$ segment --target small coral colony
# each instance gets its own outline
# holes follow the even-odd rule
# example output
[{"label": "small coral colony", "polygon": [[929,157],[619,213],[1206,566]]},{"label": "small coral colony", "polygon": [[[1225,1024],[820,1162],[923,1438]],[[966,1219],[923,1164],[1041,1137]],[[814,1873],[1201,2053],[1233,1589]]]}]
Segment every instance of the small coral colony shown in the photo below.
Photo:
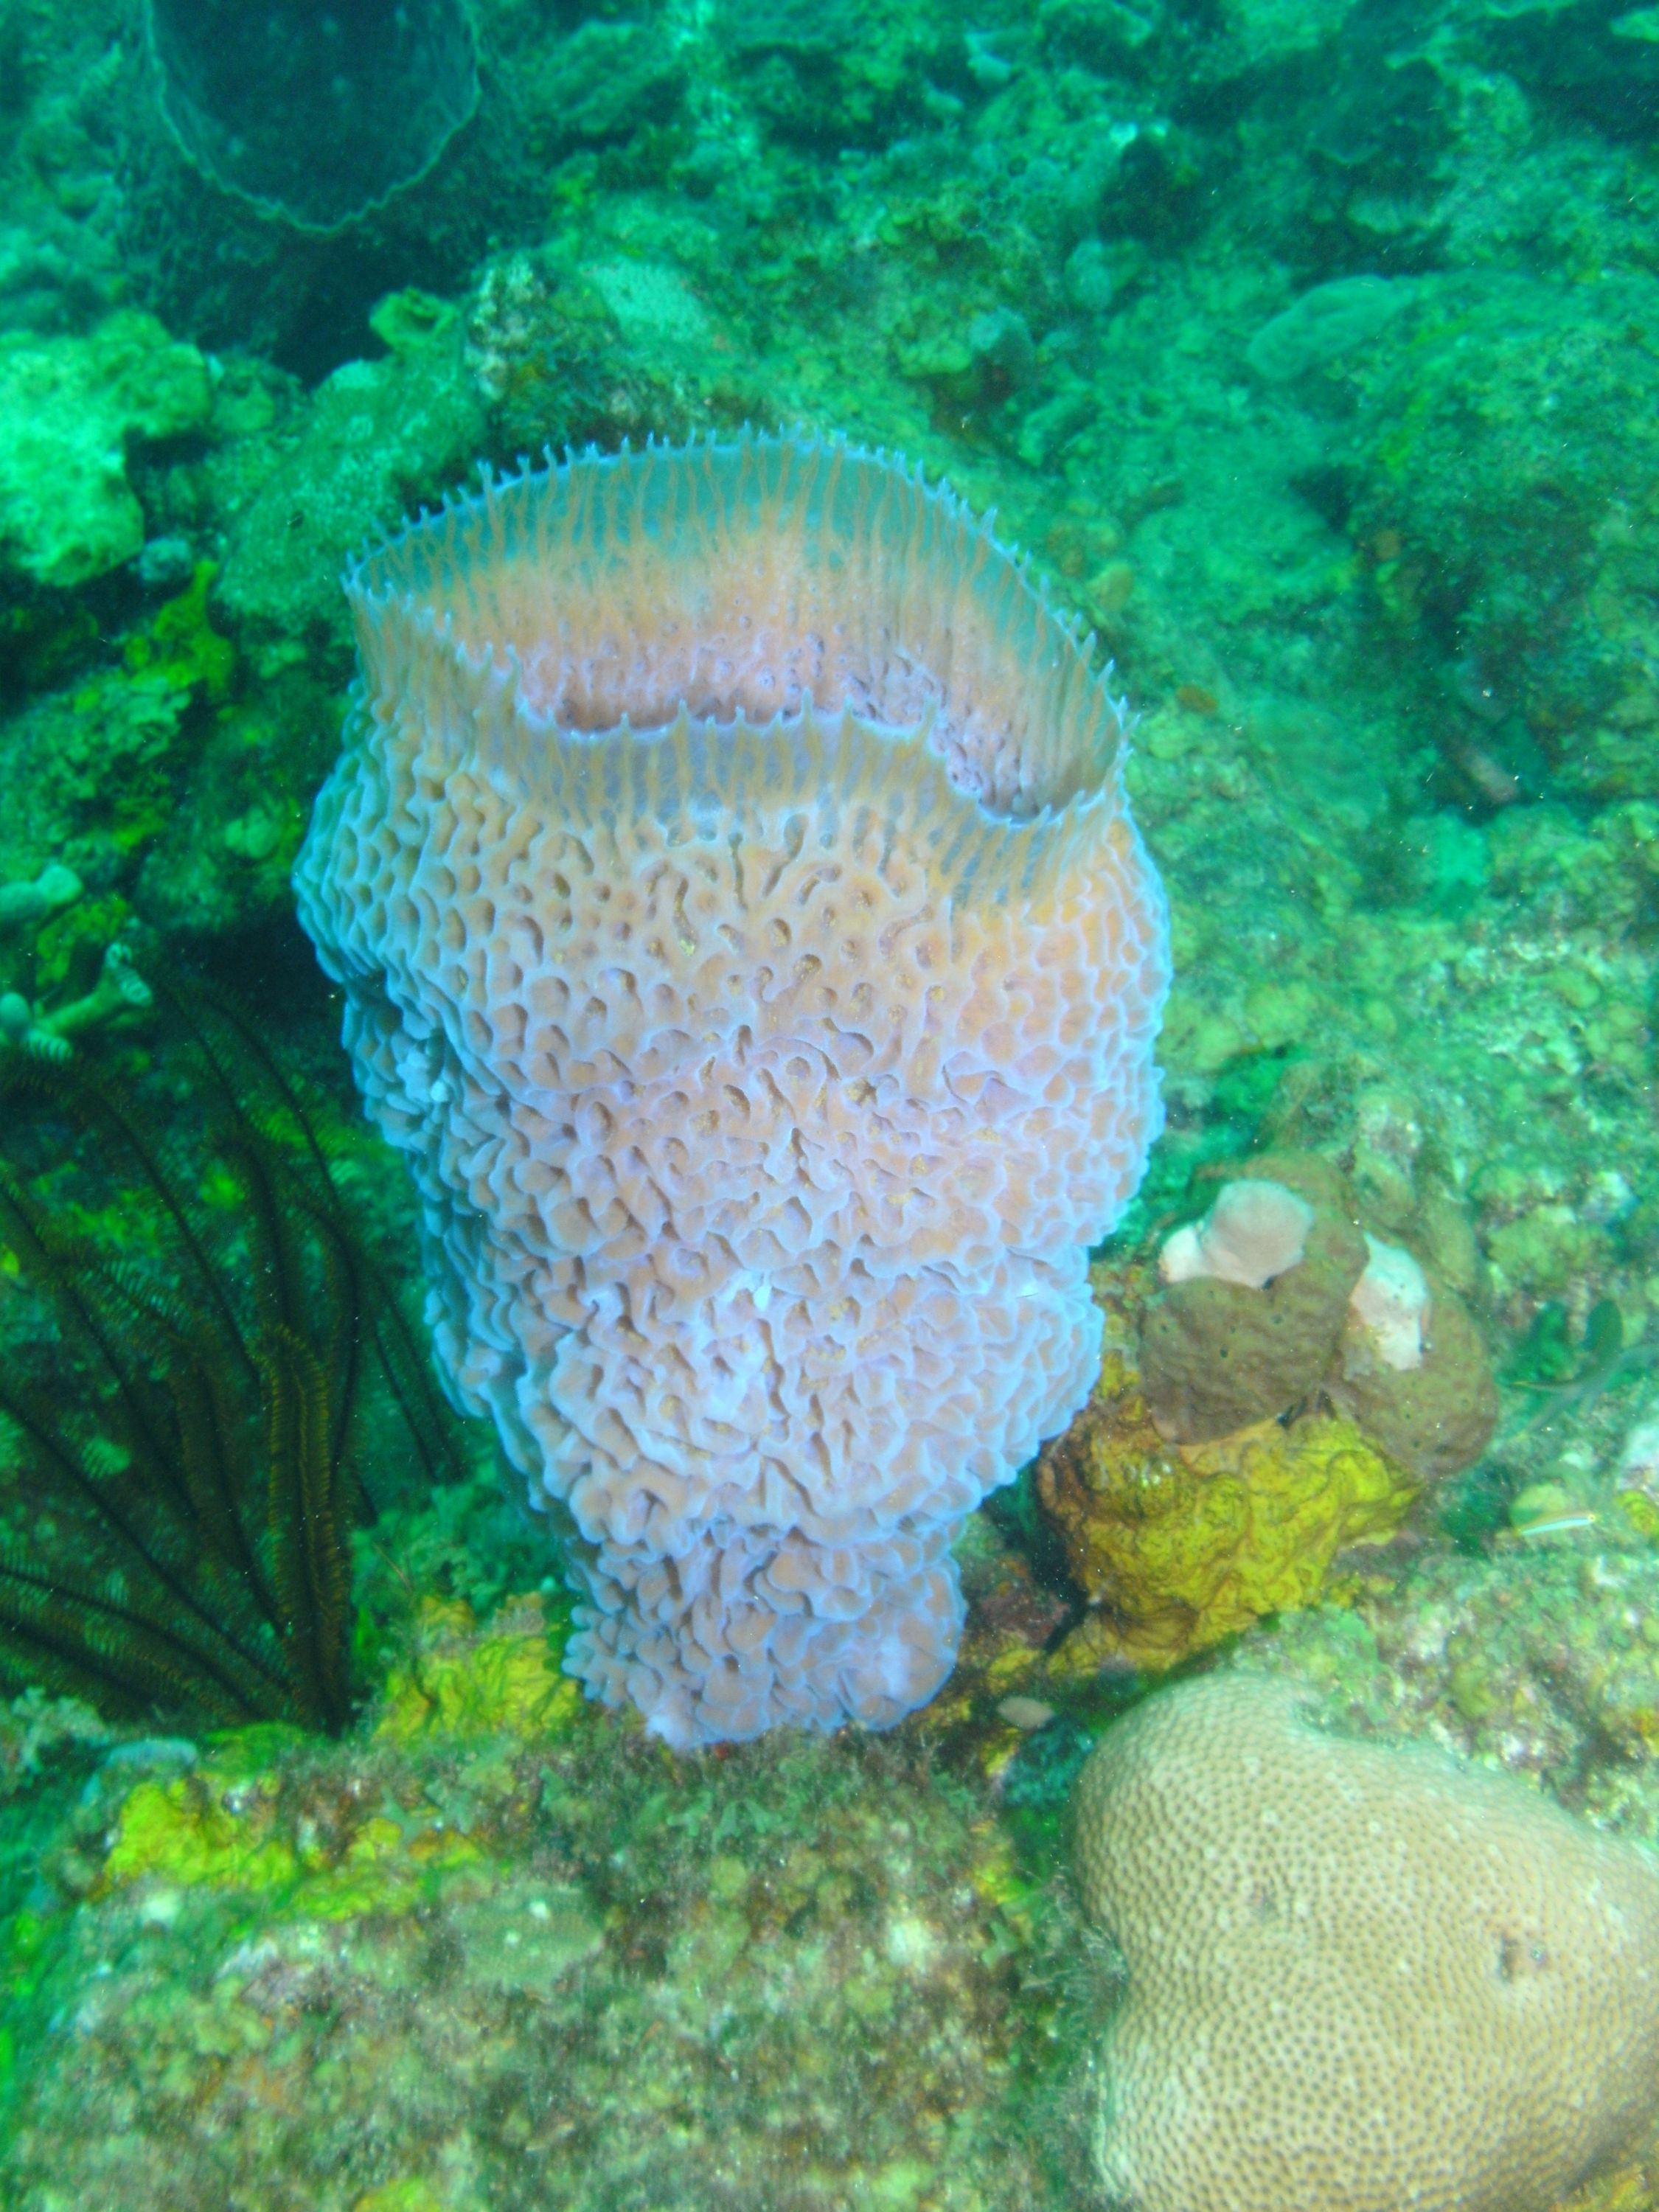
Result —
[{"label": "small coral colony", "polygon": [[[1646,1033],[1617,1014],[1642,915],[1618,941],[1571,938],[1537,825],[1639,873],[1650,803],[1571,783],[1547,713],[1499,696],[1492,565],[1472,557],[1438,615],[1376,421],[1432,441],[1444,315],[1428,247],[1310,270],[1251,319],[1174,173],[1190,87],[1294,68],[1262,15],[1053,0],[960,27],[597,15],[532,31],[501,7],[162,1],[52,21],[1,0],[36,176],[110,161],[104,200],[30,202],[21,271],[87,225],[86,293],[0,328],[1,763],[16,801],[0,846],[0,2193],[20,2206],[251,2204],[428,2212],[500,2207],[1126,2207],[1164,2212],[1639,2212],[1659,2195],[1659,1483],[1639,1297],[1586,1240],[1639,1213],[1622,1173],[1539,1183],[1493,1067],[1534,1067],[1558,1125],[1622,1128]],[[810,335],[743,348],[743,282],[787,319],[780,196],[748,277],[698,276],[692,231],[739,191],[708,131],[734,114],[792,193],[788,86],[836,114],[848,205],[906,298],[867,374]],[[1191,292],[1183,356],[1232,362],[1232,477],[1252,436],[1300,501],[1234,572],[1171,521],[1188,492],[1155,471],[1103,520],[1090,406],[1155,337],[1159,282]],[[1291,43],[1343,66],[1321,115],[1332,175],[1405,156],[1450,68],[1341,5]],[[1118,150],[1050,237],[1038,165],[1117,100]],[[1409,644],[1462,626],[1425,756],[1407,755]],[[1349,738],[1313,700],[1339,631],[1378,665]],[[1553,1046],[1502,1023],[1522,969],[1579,1013]],[[1540,67],[1515,29],[1459,47],[1462,78]],[[1322,562],[1318,617],[1250,599],[1296,561]],[[1302,626],[1304,697],[1271,690],[1261,640]],[[1645,711],[1627,690],[1594,741],[1616,765]],[[984,509],[1006,485],[1040,551],[1017,555]],[[952,230],[958,134],[987,212]],[[107,110],[68,89],[105,40]],[[505,436],[592,441],[504,466]],[[996,131],[1030,138],[1009,195]],[[1457,991],[1489,1025],[1457,1042]]]}]

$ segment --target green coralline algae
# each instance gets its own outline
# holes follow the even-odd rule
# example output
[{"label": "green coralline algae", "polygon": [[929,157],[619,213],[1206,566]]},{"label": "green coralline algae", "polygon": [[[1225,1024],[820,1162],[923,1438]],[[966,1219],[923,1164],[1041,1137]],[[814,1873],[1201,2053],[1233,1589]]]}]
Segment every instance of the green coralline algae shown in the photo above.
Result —
[{"label": "green coralline algae", "polygon": [[125,310],[109,316],[88,337],[0,337],[0,568],[39,584],[69,589],[118,568],[138,554],[145,541],[144,516],[126,476],[126,444],[176,437],[203,428],[211,410],[211,390],[206,362],[194,347],[173,342],[153,316]]}]

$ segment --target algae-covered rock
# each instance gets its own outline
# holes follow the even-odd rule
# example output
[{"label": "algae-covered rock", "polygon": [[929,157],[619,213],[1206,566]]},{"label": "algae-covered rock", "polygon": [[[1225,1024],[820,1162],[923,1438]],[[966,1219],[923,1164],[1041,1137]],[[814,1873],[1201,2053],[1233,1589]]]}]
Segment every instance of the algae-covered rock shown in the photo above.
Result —
[{"label": "algae-covered rock", "polygon": [[1250,368],[1270,382],[1286,382],[1367,344],[1413,298],[1414,287],[1407,280],[1362,276],[1335,280],[1305,292],[1254,334],[1246,352]]},{"label": "algae-covered rock", "polygon": [[39,584],[70,589],[120,566],[140,552],[146,535],[143,514],[125,473],[129,444],[179,436],[206,424],[212,400],[207,364],[194,347],[175,342],[151,315],[124,310],[110,316],[88,337],[0,338],[0,568]]},{"label": "algae-covered rock", "polygon": [[662,122],[675,108],[684,79],[684,56],[654,23],[592,17],[555,45],[527,72],[524,93],[538,139],[553,145],[574,141],[599,143],[626,134],[642,122]]},{"label": "algae-covered rock", "polygon": [[[522,1597],[481,1625],[459,1607],[428,1607],[373,1729],[327,1746],[273,1729],[240,1729],[119,1773],[21,1923],[0,1912],[10,2047],[9,2127],[0,2132],[0,2199],[35,2212],[70,2200],[150,2212],[238,2202],[411,2212],[469,2207],[596,2212],[600,2206],[938,2207],[943,2212],[1050,2203],[1020,2124],[1030,2030],[1020,1960],[1055,1957],[1064,1933],[1045,1886],[1023,1872],[981,1789],[943,1779],[930,1747],[896,1737],[777,1738],[720,1759],[683,1759],[585,1701],[557,1669],[557,1632]],[[456,2194],[454,2145],[475,2146]]]},{"label": "algae-covered rock", "polygon": [[509,1603],[485,1634],[476,1633],[472,1609],[461,1600],[428,1599],[419,1609],[409,1661],[392,1669],[375,1733],[389,1741],[407,1742],[434,1730],[458,1736],[505,1735],[551,1740],[582,1707],[582,1694],[574,1681],[559,1671],[559,1652],[547,1633],[539,1598],[531,1597]]},{"label": "algae-covered rock", "polygon": [[1593,283],[1465,271],[1420,285],[1413,313],[1391,322],[1363,362],[1352,532],[1373,556],[1376,596],[1389,625],[1413,635],[1437,673],[1446,750],[1465,761],[1474,786],[1499,799],[1535,795],[1547,777],[1599,797],[1652,796],[1656,685],[1648,641],[1651,580],[1641,501],[1659,457],[1659,362],[1650,342],[1659,294],[1651,276],[1608,271]]},{"label": "algae-covered rock", "polygon": [[280,456],[234,524],[217,599],[226,617],[247,644],[258,670],[266,674],[320,646],[346,665],[348,625],[338,574],[351,549],[422,501],[433,504],[474,461],[486,442],[484,410],[472,379],[463,373],[459,321],[430,311],[416,316],[404,301],[398,312],[377,312],[377,323],[393,349],[381,360],[349,362],[322,382],[296,426],[284,435]]},{"label": "algae-covered rock", "polygon": [[870,0],[727,0],[719,14],[720,35],[746,99],[771,131],[798,143],[878,143],[913,115],[927,72],[941,73],[941,60],[961,35],[957,25],[944,15],[870,4]]}]

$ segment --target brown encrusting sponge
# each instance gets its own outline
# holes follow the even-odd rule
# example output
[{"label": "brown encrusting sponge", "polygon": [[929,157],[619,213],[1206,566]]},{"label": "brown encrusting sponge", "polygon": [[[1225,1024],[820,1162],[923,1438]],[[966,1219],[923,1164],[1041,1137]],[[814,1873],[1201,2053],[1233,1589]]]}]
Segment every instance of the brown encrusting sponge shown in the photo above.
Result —
[{"label": "brown encrusting sponge", "polygon": [[1659,2105],[1659,1860],[1571,1816],[1516,1780],[1459,1766],[1437,1750],[1346,1741],[1307,1725],[1290,1686],[1243,1674],[1200,1679],[1155,1696],[1110,1729],[1080,1776],[1074,1798],[1077,1870],[1085,1907],[1122,1952],[1127,1987],[1105,2033],[1096,2148],[1100,2179],[1112,2203],[1161,2212],[1545,2212],[1643,2138]]},{"label": "brown encrusting sponge", "polygon": [[1170,1434],[1187,1442],[1210,1441],[1276,1416],[1316,1389],[1341,1343],[1351,1293],[1367,1264],[1364,1238],[1339,1173],[1313,1155],[1264,1154],[1238,1164],[1237,1181],[1266,1182],[1311,1210],[1304,1243],[1280,1270],[1250,1283],[1202,1271],[1171,1282],[1145,1318],[1140,1370],[1148,1404]]},{"label": "brown encrusting sponge", "polygon": [[347,995],[346,1036],[374,1116],[409,1157],[426,1204],[439,1354],[464,1405],[490,1413],[538,1499],[567,1508],[589,1598],[570,1662],[597,1695],[634,1703],[675,1744],[750,1735],[776,1723],[888,1723],[932,1694],[952,1662],[962,1609],[947,1544],[959,1518],[1066,1423],[1092,1383],[1101,1340],[1084,1260],[1133,1191],[1159,1121],[1152,1047],[1168,976],[1166,909],[1123,800],[1121,715],[1074,630],[959,502],[880,455],[747,434],[730,443],[579,460],[501,484],[412,526],[349,576],[364,678],[296,875],[303,921]]},{"label": "brown encrusting sponge", "polygon": [[1234,1164],[1203,1219],[1178,1228],[1159,1248],[1160,1290],[1142,1316],[1139,1369],[1146,1405],[1163,1435],[1183,1445],[1216,1442],[1323,1397],[1358,1422],[1369,1440],[1419,1479],[1436,1480],[1472,1464],[1486,1447],[1498,1417],[1498,1393],[1480,1330],[1456,1293],[1408,1249],[1370,1234],[1346,1179],[1333,1164],[1311,1153],[1267,1152]]}]

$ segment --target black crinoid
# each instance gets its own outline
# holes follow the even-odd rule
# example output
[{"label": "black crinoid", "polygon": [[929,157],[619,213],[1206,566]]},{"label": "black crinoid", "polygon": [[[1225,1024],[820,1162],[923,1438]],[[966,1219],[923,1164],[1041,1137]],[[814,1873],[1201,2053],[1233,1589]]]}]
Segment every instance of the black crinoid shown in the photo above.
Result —
[{"label": "black crinoid", "polygon": [[196,991],[167,993],[167,1038],[143,1100],[92,1073],[16,1064],[0,1084],[0,1685],[75,1692],[116,1714],[179,1713],[227,1723],[277,1718],[337,1733],[351,1711],[351,1533],[375,1516],[374,1462],[429,1481],[461,1473],[457,1432],[399,1303],[366,1247],[307,1101],[243,1010]]}]

